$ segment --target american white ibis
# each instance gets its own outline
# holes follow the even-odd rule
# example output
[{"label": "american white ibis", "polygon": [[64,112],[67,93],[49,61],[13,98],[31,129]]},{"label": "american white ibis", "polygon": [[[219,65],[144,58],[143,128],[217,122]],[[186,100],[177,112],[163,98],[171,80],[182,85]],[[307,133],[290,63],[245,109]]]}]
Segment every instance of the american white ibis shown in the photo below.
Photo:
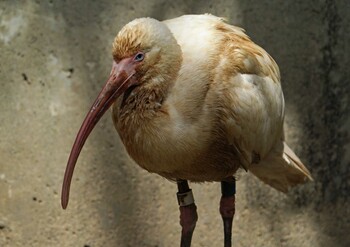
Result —
[{"label": "american white ibis", "polygon": [[235,209],[235,173],[240,168],[250,171],[264,182],[285,193],[288,188],[312,179],[308,170],[285,142],[283,137],[284,103],[278,66],[266,51],[251,41],[242,29],[225,23],[223,19],[210,15],[188,15],[162,22],[149,18],[136,19],[123,27],[116,37],[113,44],[113,64],[110,76],[87,115],[78,133],[70,155],[65,174],[62,191],[62,208],[67,207],[72,174],[79,154],[88,136],[103,114],[112,106],[112,115],[115,127],[130,156],[143,168],[171,180],[176,180],[178,185],[178,199],[180,207],[180,223],[182,227],[181,247],[190,246],[193,232],[197,219],[196,207],[187,180],[195,182],[220,181],[222,186],[222,197],[220,203],[220,212],[224,221],[225,247],[231,246],[232,221]]}]

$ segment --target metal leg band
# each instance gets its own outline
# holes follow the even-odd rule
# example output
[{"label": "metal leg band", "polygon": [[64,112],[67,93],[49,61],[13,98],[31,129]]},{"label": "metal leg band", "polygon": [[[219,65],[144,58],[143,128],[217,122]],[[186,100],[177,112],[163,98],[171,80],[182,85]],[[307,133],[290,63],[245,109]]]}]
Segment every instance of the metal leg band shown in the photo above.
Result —
[{"label": "metal leg band", "polygon": [[194,204],[194,199],[193,195],[192,190],[188,190],[190,191],[183,193],[179,193],[178,191],[177,196],[179,206],[187,206],[193,204]]}]

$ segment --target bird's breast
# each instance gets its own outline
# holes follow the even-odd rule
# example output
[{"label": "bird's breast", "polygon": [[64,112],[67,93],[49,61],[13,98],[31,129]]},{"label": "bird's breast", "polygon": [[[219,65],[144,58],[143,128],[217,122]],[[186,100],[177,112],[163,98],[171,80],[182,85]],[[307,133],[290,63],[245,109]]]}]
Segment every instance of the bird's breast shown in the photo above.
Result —
[{"label": "bird's breast", "polygon": [[[194,181],[207,181],[220,180],[226,177],[239,167],[238,163],[233,162],[236,158],[232,152],[229,144],[224,142],[225,138],[214,138],[215,134],[212,130],[216,128],[211,125],[212,121],[203,117],[195,119],[186,119],[179,113],[175,107],[171,105],[166,105],[161,111],[155,112],[151,116],[147,117],[136,114],[128,114],[123,117],[114,117],[115,126],[128,153],[135,162],[143,168],[151,172],[159,174],[169,179],[175,179],[179,178]],[[224,156],[219,156],[224,153]]]},{"label": "bird's breast", "polygon": [[130,118],[134,118],[124,121],[128,124],[117,124],[117,130],[129,154],[140,166],[149,171],[158,173],[165,172],[171,173],[173,171],[182,169],[190,164],[205,148],[205,143],[198,132],[195,126],[188,125],[181,120],[171,121],[168,114],[158,113],[159,116],[153,116],[153,118],[145,118],[137,120],[137,116],[129,117]]}]

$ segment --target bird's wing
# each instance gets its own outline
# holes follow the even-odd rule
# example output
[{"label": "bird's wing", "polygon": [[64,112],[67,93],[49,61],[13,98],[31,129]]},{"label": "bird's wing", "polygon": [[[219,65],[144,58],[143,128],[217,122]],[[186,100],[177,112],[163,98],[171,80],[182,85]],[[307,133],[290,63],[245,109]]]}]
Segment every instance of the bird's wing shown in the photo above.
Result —
[{"label": "bird's wing", "polygon": [[301,161],[296,155],[284,141],[280,140],[277,143],[264,159],[258,164],[252,164],[249,169],[251,172],[261,180],[269,185],[282,192],[287,192],[293,186],[313,180],[309,171],[304,165]]},{"label": "bird's wing", "polygon": [[227,132],[227,137],[229,142],[239,149],[248,165],[258,162],[265,157],[282,135],[282,130],[284,113],[284,104],[282,91],[279,83],[275,83],[271,78],[248,74],[237,74],[232,79],[225,93],[226,102],[227,106],[224,106],[224,112],[223,123]]},{"label": "bird's wing", "polygon": [[242,162],[245,167],[249,169],[249,165],[264,158],[282,136],[283,129],[284,109],[284,100],[280,82],[280,78],[278,66],[269,54],[263,49],[254,43],[244,34],[238,31],[237,28],[222,22],[217,27],[218,32],[223,36],[220,46],[221,48],[218,64],[214,71],[215,78],[213,82],[218,93],[222,99],[222,123],[227,133],[227,139],[243,156]]},{"label": "bird's wing", "polygon": [[[240,152],[247,162],[251,164],[253,151],[259,156],[264,156],[271,149],[274,142],[281,136],[284,111],[284,102],[280,82],[280,78],[278,66],[266,51],[251,41],[249,37],[245,34],[243,29],[225,23],[224,19],[210,15],[187,15],[166,21],[165,22],[181,47],[183,54],[183,65],[173,90],[175,95],[180,94],[182,102],[193,102],[186,105],[186,109],[190,109],[192,113],[201,114],[204,105],[213,106],[224,111],[218,114],[221,118],[221,127],[226,129],[228,141],[236,148],[235,152]],[[207,120],[212,117],[203,116]],[[208,114],[213,115],[209,110]]]},{"label": "bird's wing", "polygon": [[284,108],[284,100],[281,86],[278,66],[265,50],[255,44],[246,37],[238,34],[228,24],[222,24],[222,31],[226,37],[222,42],[224,47],[220,64],[217,68],[217,74],[221,74],[222,79],[217,83],[221,85],[221,93],[224,97],[223,106],[224,111],[223,124],[227,132],[228,141],[232,143],[234,148],[241,156],[241,164],[244,168],[249,170],[260,179],[280,191],[287,192],[289,188],[312,179],[310,172],[284,141],[283,132]]},{"label": "bird's wing", "polygon": [[[250,40],[243,29],[226,24],[224,19],[210,15],[190,15],[170,20],[165,22],[176,38],[182,49],[184,62],[178,79],[174,87],[181,97],[182,102],[186,102],[186,109],[191,106],[190,112],[197,116],[201,114],[205,120],[203,126],[207,126],[208,122],[220,124],[215,125],[224,132],[228,142],[232,145],[233,150],[240,158],[241,166],[248,170],[265,182],[277,189],[283,191],[301,182],[311,179],[311,175],[294,153],[288,147],[283,141],[284,99],[281,87],[279,69],[272,57],[263,49]],[[203,109],[203,105],[211,107]]]}]

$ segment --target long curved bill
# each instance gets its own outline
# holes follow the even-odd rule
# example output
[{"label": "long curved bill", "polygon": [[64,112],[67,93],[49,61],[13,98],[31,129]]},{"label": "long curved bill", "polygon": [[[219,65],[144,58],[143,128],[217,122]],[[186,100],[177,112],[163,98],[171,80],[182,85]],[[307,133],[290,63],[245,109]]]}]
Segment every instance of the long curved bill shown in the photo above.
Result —
[{"label": "long curved bill", "polygon": [[107,110],[120,95],[125,92],[126,89],[133,84],[131,78],[135,73],[131,59],[125,59],[117,64],[114,62],[110,76],[106,83],[99,94],[85,118],[76,137],[74,144],[72,148],[66,168],[62,187],[61,200],[62,209],[66,209],[69,199],[69,194],[74,168],[80,153],[85,142],[96,124]]}]

